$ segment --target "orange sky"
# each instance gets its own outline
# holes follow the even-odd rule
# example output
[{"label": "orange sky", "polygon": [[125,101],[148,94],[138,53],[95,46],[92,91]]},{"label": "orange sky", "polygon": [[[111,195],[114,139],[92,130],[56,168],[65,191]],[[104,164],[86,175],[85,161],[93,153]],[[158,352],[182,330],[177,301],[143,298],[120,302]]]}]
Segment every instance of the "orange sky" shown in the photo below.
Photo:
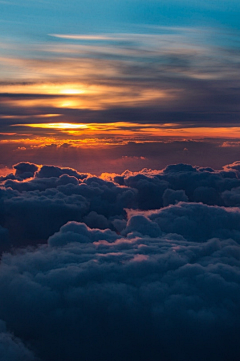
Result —
[{"label": "orange sky", "polygon": [[[222,48],[212,37],[222,38],[222,32],[218,29],[187,27],[160,27],[154,29],[117,33],[112,32],[80,33],[48,32],[42,41],[37,40],[23,44],[0,36],[1,49],[0,54],[0,73],[1,81],[0,104],[0,145],[3,153],[0,159],[0,167],[24,160],[62,164],[76,166],[73,161],[74,151],[79,152],[90,150],[86,168],[96,157],[96,153],[102,151],[101,161],[96,162],[96,166],[105,159],[106,165],[101,168],[105,171],[111,162],[118,165],[122,162],[122,168],[157,166],[160,158],[166,157],[166,162],[189,162],[207,165],[208,154],[212,150],[203,150],[205,142],[210,139],[216,151],[211,164],[217,164],[219,149],[225,154],[225,158],[221,155],[222,163],[236,161],[238,156],[237,147],[240,139],[239,66],[239,54],[225,37],[226,44],[222,43]],[[192,142],[192,149],[188,151],[188,142]],[[179,142],[179,149],[175,149],[175,142]],[[171,147],[161,145],[173,142]],[[230,158],[228,157],[230,147],[232,152]]]},{"label": "orange sky", "polygon": [[[232,139],[240,138],[240,127],[189,127],[183,128],[181,125],[168,123],[160,125],[148,124],[125,123],[121,122],[109,123],[81,123],[47,122],[45,123],[13,124],[12,129],[18,128],[18,133],[8,133],[8,139],[0,140],[1,143],[22,141],[26,144],[37,146],[41,146],[49,144],[56,144],[60,145],[65,143],[75,146],[87,145],[90,147],[96,146],[117,145],[126,144],[130,141],[139,142],[156,142],[165,138],[170,139],[190,139],[219,138]],[[52,122],[57,115],[48,115]],[[48,121],[48,116],[40,117]],[[35,132],[41,132],[40,134]]]}]

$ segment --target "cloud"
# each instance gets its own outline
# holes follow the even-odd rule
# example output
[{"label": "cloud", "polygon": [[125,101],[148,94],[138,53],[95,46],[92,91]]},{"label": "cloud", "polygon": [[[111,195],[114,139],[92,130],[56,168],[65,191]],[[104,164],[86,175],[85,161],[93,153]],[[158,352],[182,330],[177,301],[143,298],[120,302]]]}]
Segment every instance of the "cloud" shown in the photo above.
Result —
[{"label": "cloud", "polygon": [[[4,251],[9,250],[10,245],[9,238],[9,233],[7,229],[0,226],[0,253],[2,253]],[[0,218],[2,218],[3,214],[2,209],[0,211]],[[2,219],[1,220],[2,222]]]},{"label": "cloud", "polygon": [[5,323],[4,322],[0,320],[0,348],[1,360],[4,361],[36,361],[36,359],[31,351],[26,348],[20,340],[14,337],[11,333],[7,332]]},{"label": "cloud", "polygon": [[[170,234],[174,233],[182,236],[190,242],[204,242],[212,238],[217,238],[221,239],[228,238],[232,238],[239,242],[240,242],[240,212],[239,208],[228,208],[204,205],[200,203],[187,203],[181,202],[181,203],[164,208],[160,210],[150,211],[146,212],[150,222],[148,227],[148,223],[144,224],[143,217],[138,220],[139,227],[143,229],[143,234],[147,234],[145,228],[150,228],[153,232],[158,224],[158,229],[162,231],[166,234]],[[130,214],[134,216],[134,211]],[[131,217],[130,219],[130,225],[131,223]],[[128,231],[128,226],[126,230]]]},{"label": "cloud", "polygon": [[78,242],[83,243],[91,243],[103,240],[107,242],[113,242],[121,237],[116,234],[117,233],[108,229],[104,230],[95,229],[91,229],[83,223],[69,222],[60,229],[59,233],[56,234],[49,238],[48,243],[51,246],[60,246],[64,245],[68,243]]},{"label": "cloud", "polygon": [[[116,229],[112,222],[116,216],[122,218],[125,214],[125,208],[134,207],[137,190],[125,187],[120,187],[111,182],[105,181],[99,178],[88,175],[81,174],[74,170],[69,168],[62,168],[50,166],[45,166],[39,167],[39,171],[34,173],[34,177],[25,180],[26,173],[26,168],[32,167],[37,168],[37,166],[31,164],[21,163],[16,166],[16,175],[18,174],[17,180],[8,179],[2,181],[1,198],[1,226],[9,230],[10,245],[16,246],[43,243],[62,226],[69,221],[84,221],[92,227],[109,228]],[[19,172],[19,168],[24,170],[20,175],[25,174],[24,178],[19,178]]]},{"label": "cloud", "polygon": [[224,170],[228,171],[232,170],[236,173],[239,178],[240,176],[240,161],[237,161],[231,164],[226,165],[224,168]]},{"label": "cloud", "polygon": [[[158,236],[162,231],[166,233],[177,233],[190,240],[203,238],[220,237],[220,232],[231,237],[234,231],[238,235],[238,215],[236,211],[229,212],[228,207],[239,207],[239,195],[240,181],[236,164],[227,166],[222,170],[216,171],[212,168],[194,167],[186,164],[170,165],[163,170],[153,171],[145,169],[140,172],[125,172],[119,175],[99,177],[88,174],[79,173],[75,169],[44,165],[40,166],[27,162],[14,165],[15,173],[2,178],[0,193],[0,220],[2,244],[2,249],[43,243],[69,221],[83,222],[91,228],[108,229],[115,232],[127,234],[135,231],[143,235]],[[154,211],[151,217],[143,215],[142,222],[137,228],[134,219],[126,226],[128,209],[139,211]],[[223,219],[223,221],[216,230],[215,219]],[[194,216],[199,213],[199,220]],[[223,222],[228,222],[229,226]]]},{"label": "cloud", "polygon": [[50,36],[63,39],[74,40],[95,40],[99,41],[104,40],[112,40],[114,39],[110,36],[102,35],[82,35],[76,34],[78,35],[70,34],[49,34]]},{"label": "cloud", "polygon": [[36,164],[26,163],[21,163],[14,165],[14,167],[12,168],[16,169],[15,176],[23,179],[33,177],[35,172],[38,170],[38,166],[34,165]]},{"label": "cloud", "polygon": [[[215,137],[218,127],[225,127],[227,132],[234,137],[238,124],[239,100],[239,53],[232,43],[231,34],[225,33],[224,43],[222,37],[222,31],[216,29],[177,27],[154,28],[154,33],[147,32],[118,34],[55,35],[50,42],[43,44],[36,43],[34,49],[28,49],[30,55],[26,60],[26,50],[18,49],[18,57],[12,58],[12,47],[0,59],[5,68],[1,84],[2,93],[0,95],[1,105],[0,109],[1,119],[0,134],[5,140],[14,139],[14,135],[7,135],[13,133],[19,139],[29,139],[29,124],[43,123],[41,116],[46,115],[45,122],[52,122],[52,115],[57,114],[58,121],[75,123],[81,120],[84,124],[120,122],[160,126],[171,123],[177,124],[177,134],[184,137],[199,136],[199,128],[208,128],[202,130],[203,136],[207,132]],[[32,138],[36,138],[42,130],[34,128],[31,132]],[[58,139],[63,134],[58,131],[51,135]],[[27,79],[23,82],[19,74],[29,74]],[[165,128],[171,137],[172,125]],[[218,46],[213,40],[213,36],[218,39]],[[38,58],[37,53],[46,55]],[[149,137],[149,132],[145,132],[145,137]],[[182,128],[186,128],[183,136]],[[152,131],[152,136],[157,132]]]},{"label": "cloud", "polygon": [[156,222],[153,222],[149,219],[148,218],[141,215],[133,215],[129,220],[126,229],[121,232],[125,235],[130,235],[131,237],[135,237],[141,235],[149,236],[154,238],[160,236],[162,232],[161,233],[161,229]]},{"label": "cloud", "polygon": [[[24,342],[28,342],[42,360],[64,360],[71,355],[71,360],[93,360],[97,359],[112,360],[113,355],[119,360],[154,360],[161,357],[165,359],[179,360],[179,354],[183,359],[198,360],[225,360],[227,355],[233,359],[237,359],[239,352],[239,344],[236,336],[239,332],[239,244],[232,240],[211,239],[203,243],[185,241],[183,237],[172,236],[162,237],[137,236],[131,240],[120,237],[115,241],[102,231],[88,229],[82,224],[70,223],[49,240],[50,246],[45,246],[33,251],[26,251],[20,254],[3,256],[0,277],[0,314],[10,329],[16,333]],[[137,224],[142,224],[142,220],[138,218],[135,231],[139,229]]]},{"label": "cloud", "polygon": [[180,201],[188,201],[188,198],[183,190],[179,190],[175,191],[171,189],[166,189],[164,193],[163,194],[163,206],[168,206],[168,205],[177,203]]},{"label": "cloud", "polygon": [[[217,170],[184,164],[170,165],[161,170],[144,169],[139,172],[126,171],[121,174],[104,175],[104,179],[90,174],[83,175],[73,169],[31,164],[25,162],[15,166],[15,179],[2,179],[0,190],[0,238],[3,245],[0,268],[0,346],[6,361],[24,360],[63,361],[67,359],[92,361],[101,360],[153,361],[157,359],[169,360],[214,361],[237,360],[240,353],[238,338],[240,307],[240,224],[239,195],[240,181],[236,163]],[[20,175],[31,172],[33,177],[25,178]]]},{"label": "cloud", "polygon": [[53,177],[57,178],[63,175],[67,175],[71,177],[74,177],[78,179],[83,179],[87,177],[87,175],[81,174],[70,168],[61,168],[54,166],[42,166],[38,173],[37,172],[36,177],[41,178],[49,178]]},{"label": "cloud", "polygon": [[[91,144],[84,144],[75,140],[68,139],[67,144],[63,138],[56,145],[53,138],[46,143],[46,138],[42,139],[42,143],[37,145],[35,141],[26,142],[15,140],[12,142],[0,142],[0,163],[10,168],[15,164],[20,162],[24,159],[26,162],[49,165],[53,164],[59,168],[66,167],[77,169],[80,174],[90,173],[99,175],[104,172],[111,172],[120,173],[128,169],[132,171],[139,171],[144,168],[153,169],[161,169],[171,164],[185,163],[209,168],[220,169],[227,164],[231,163],[237,159],[239,155],[239,147],[222,148],[223,139],[210,139],[188,140],[174,139],[167,137],[162,137],[161,140],[155,138],[146,143],[143,138],[133,141],[131,137],[127,142],[121,138],[117,144],[113,138],[109,139],[109,135],[105,134],[110,143],[106,145],[103,140],[98,146]],[[6,168],[3,175],[7,174]],[[188,149],[187,153],[184,148]]]}]

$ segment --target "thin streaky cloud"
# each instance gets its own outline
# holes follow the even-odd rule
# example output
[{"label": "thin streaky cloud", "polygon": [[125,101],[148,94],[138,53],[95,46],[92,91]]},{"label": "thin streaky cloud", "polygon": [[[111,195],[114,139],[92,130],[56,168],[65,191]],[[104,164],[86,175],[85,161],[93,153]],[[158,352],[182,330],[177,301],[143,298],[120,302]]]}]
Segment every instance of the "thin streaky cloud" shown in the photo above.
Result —
[{"label": "thin streaky cloud", "polygon": [[81,35],[75,34],[77,35],[69,34],[49,34],[49,36],[63,39],[76,40],[115,40],[112,36],[98,35]]}]

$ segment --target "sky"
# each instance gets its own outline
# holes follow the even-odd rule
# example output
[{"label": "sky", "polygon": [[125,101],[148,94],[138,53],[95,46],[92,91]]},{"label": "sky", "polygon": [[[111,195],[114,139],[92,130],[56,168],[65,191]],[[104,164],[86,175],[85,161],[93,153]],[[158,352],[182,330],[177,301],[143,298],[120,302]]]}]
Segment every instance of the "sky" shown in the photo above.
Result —
[{"label": "sky", "polygon": [[[145,167],[160,168],[172,162],[184,162],[205,166],[221,167],[238,159],[239,147],[239,80],[240,47],[239,26],[240,5],[238,1],[185,1],[177,0],[163,1],[145,0],[119,1],[29,1],[0,1],[0,80],[1,84],[0,103],[0,162],[2,171],[21,161],[28,161],[40,164],[55,164],[61,166],[72,166],[78,170],[98,174],[108,171],[140,170]],[[214,148],[207,160],[205,154],[210,145]]]},{"label": "sky", "polygon": [[239,118],[240,106],[240,2],[235,0],[190,1],[184,0],[67,0],[12,0],[0,0],[0,311],[0,361],[238,361],[240,357],[240,138]]}]

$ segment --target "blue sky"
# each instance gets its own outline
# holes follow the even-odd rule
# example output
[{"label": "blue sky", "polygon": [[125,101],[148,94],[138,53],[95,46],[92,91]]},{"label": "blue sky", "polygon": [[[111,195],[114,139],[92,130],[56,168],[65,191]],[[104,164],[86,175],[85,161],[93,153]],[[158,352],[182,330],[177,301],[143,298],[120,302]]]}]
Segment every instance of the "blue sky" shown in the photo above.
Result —
[{"label": "blue sky", "polygon": [[46,1],[22,1],[20,2],[8,0],[0,2],[1,16],[1,33],[5,35],[18,36],[30,36],[45,35],[49,32],[68,32],[75,33],[82,32],[87,33],[96,32],[124,32],[133,31],[134,27],[139,25],[178,26],[223,26],[239,30],[240,24],[239,25],[240,4],[238,0],[224,1],[202,1],[164,0],[160,1],[152,0],[148,1],[144,0],[132,0],[128,1],[124,0],[104,0],[100,2],[96,0],[80,1],[73,0],[67,1],[60,0]]}]

